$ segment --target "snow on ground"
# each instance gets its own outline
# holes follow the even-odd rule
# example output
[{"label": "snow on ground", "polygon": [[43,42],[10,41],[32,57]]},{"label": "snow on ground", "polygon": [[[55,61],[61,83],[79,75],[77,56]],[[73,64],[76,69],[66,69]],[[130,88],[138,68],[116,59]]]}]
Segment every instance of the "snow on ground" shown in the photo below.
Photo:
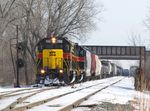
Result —
[{"label": "snow on ground", "polygon": [[3,93],[9,91],[16,91],[22,89],[26,89],[24,88],[14,88],[4,87],[0,87],[0,93]]},{"label": "snow on ground", "polygon": [[22,98],[34,93],[35,92],[31,92],[31,93],[24,94],[12,97],[5,98],[0,100],[0,111],[4,111],[2,110],[11,104],[15,102],[20,98]]},{"label": "snow on ground", "polygon": [[[25,103],[17,105],[18,106],[28,104],[33,102],[40,101],[40,100],[45,99],[58,95],[68,92],[69,92],[81,89],[88,86],[93,85],[93,81],[89,81],[84,83],[78,84],[76,84],[73,86],[77,88],[71,88],[70,86],[58,88],[59,89],[48,90],[41,93],[35,94],[34,96],[30,97],[29,98],[25,100]],[[11,88],[6,87],[0,88],[0,95],[6,94],[13,91],[23,90],[12,94],[17,94],[21,92],[29,92],[31,91],[41,89],[39,88],[35,89],[31,87],[29,88],[30,87],[24,88],[25,87],[21,88],[15,88],[9,87]],[[2,109],[6,107],[8,105],[14,102],[19,98],[23,96],[24,95],[18,95],[20,96],[11,97],[3,99],[0,99],[0,109]],[[110,79],[106,79],[94,81],[94,84],[96,84],[111,81],[109,80],[113,80],[113,78],[108,78]],[[28,90],[22,91],[25,89],[30,89],[30,88],[33,90]],[[45,89],[45,87],[41,88],[44,89]]]},{"label": "snow on ground", "polygon": [[[45,109],[43,110],[50,111],[58,111],[66,107],[66,106],[71,105],[75,102],[82,98],[83,98],[88,95],[94,93],[94,92],[99,90],[100,89],[104,88],[104,87],[109,85],[121,79],[122,78],[110,78],[110,79],[109,83],[108,81],[103,83],[104,84],[100,84],[87,89],[84,89],[80,91],[76,92],[72,94],[69,94],[65,96],[59,98],[51,101],[39,106],[33,108],[28,111],[41,111],[41,107]],[[94,82],[93,84],[95,84]]]},{"label": "snow on ground", "polygon": [[[98,104],[96,105],[103,103],[101,102],[106,102],[116,104],[116,103],[121,104],[130,104],[135,107],[135,111],[137,110],[138,111],[150,111],[150,92],[142,93],[138,91],[135,91],[134,88],[134,78],[130,77],[131,78],[126,77],[124,80],[106,89],[105,89],[91,97],[86,101],[81,104],[81,106],[91,105]],[[76,111],[81,110],[80,108],[77,108],[71,111]],[[82,109],[82,111],[86,111],[83,108]]]},{"label": "snow on ground", "polygon": [[[130,104],[135,107],[136,110],[139,111],[149,111],[150,109],[150,92],[146,92],[140,93],[142,92],[136,91],[134,89],[134,78],[130,77],[131,78],[127,77],[125,79],[118,83],[110,87],[105,89],[91,97],[80,105],[88,105],[97,104],[97,105],[102,103],[103,102],[115,103],[124,104]],[[71,91],[79,89],[88,85],[91,85],[96,83],[107,82],[113,80],[113,79],[114,78],[121,78],[123,77],[113,77],[113,78],[109,78],[100,80],[86,82],[81,84],[76,84],[75,87],[77,88],[73,89],[69,87],[63,87],[59,89],[56,89],[52,91],[46,91],[41,94],[35,95],[35,98],[31,97],[30,99],[30,103],[32,99],[32,102],[39,99],[43,98],[52,96],[52,94],[50,95],[47,93],[50,92],[55,92],[53,95],[57,95],[57,94]],[[8,91],[19,90],[18,88],[0,88],[0,92]],[[87,108],[81,107],[83,108],[78,107],[80,108],[73,109],[72,111],[86,111],[91,109]],[[0,104],[4,101],[0,100]],[[69,97],[68,99],[70,99]]]},{"label": "snow on ground", "polygon": [[83,103],[81,104],[88,104],[92,102],[92,101],[97,102],[95,101],[100,102],[104,102],[102,101],[107,102],[116,103],[125,104],[134,97],[135,93],[135,91],[133,85],[130,84],[133,84],[133,79],[131,78],[127,78],[122,81],[108,88],[103,90],[97,94],[93,96],[87,101],[86,101]]},{"label": "snow on ground", "polygon": [[18,104],[17,107],[18,107],[30,104],[31,103],[43,100],[54,97],[55,96],[61,95],[65,93],[68,93],[74,91],[79,90],[86,87],[90,86],[94,84],[107,83],[111,80],[112,81],[117,79],[118,80],[121,78],[113,77],[115,78],[104,79],[102,80],[90,81],[83,83],[79,84],[75,84],[74,87],[76,88],[71,88],[70,86],[58,88],[59,89],[48,90],[41,93],[40,93],[28,98],[28,99],[25,100],[23,104]]}]

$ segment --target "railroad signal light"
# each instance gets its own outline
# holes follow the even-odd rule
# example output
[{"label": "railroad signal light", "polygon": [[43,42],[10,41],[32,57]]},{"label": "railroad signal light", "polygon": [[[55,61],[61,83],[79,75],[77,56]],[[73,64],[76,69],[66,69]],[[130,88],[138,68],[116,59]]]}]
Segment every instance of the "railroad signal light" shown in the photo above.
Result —
[{"label": "railroad signal light", "polygon": [[20,43],[16,44],[16,47],[18,51],[24,51],[25,49],[24,43],[22,42],[18,42]]},{"label": "railroad signal light", "polygon": [[16,64],[18,68],[20,68],[24,67],[24,63],[23,59],[19,58],[16,60]]}]

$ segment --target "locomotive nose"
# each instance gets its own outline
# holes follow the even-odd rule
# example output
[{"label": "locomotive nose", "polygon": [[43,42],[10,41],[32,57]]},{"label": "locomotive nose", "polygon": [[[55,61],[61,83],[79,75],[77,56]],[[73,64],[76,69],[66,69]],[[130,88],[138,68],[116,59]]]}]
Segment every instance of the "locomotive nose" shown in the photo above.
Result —
[{"label": "locomotive nose", "polygon": [[63,69],[63,50],[61,49],[47,49],[43,51],[43,67],[48,67],[50,69]]}]

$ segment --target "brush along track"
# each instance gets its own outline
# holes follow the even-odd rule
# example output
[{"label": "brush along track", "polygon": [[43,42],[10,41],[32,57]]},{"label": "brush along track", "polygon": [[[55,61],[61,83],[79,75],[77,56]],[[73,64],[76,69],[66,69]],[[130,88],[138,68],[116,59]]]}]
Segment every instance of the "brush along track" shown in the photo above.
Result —
[{"label": "brush along track", "polygon": [[[4,96],[1,95],[1,100],[0,98],[1,101],[6,100],[8,99],[8,102],[10,97],[11,99],[13,96],[14,100],[13,102],[9,102],[5,107],[4,105],[4,108],[0,108],[0,111],[8,111],[14,107],[18,104],[21,103],[28,98],[39,93],[43,92],[47,90],[58,89],[55,87],[50,87],[48,88],[41,88],[43,89],[39,88],[41,89],[37,88],[27,89],[23,89],[15,91],[11,92],[13,93],[10,92],[6,94],[2,95]],[[30,90],[32,91],[29,91]]]},{"label": "brush along track", "polygon": [[[77,89],[75,88],[70,91],[66,91],[66,93],[62,92],[64,93],[57,94],[54,96],[50,96],[53,95],[49,93],[49,94],[48,98],[45,99],[41,98],[41,100],[32,102],[24,101],[22,101],[22,103],[17,105],[10,110],[15,111],[22,111],[33,108],[33,107],[37,107],[43,105],[43,104],[51,102],[56,100],[60,98],[62,98],[66,96],[73,95],[75,93],[80,93],[80,91],[83,91],[91,88],[94,87],[104,84],[109,83],[107,82],[111,82],[109,81],[111,80],[99,83],[93,85],[89,85],[83,88],[79,88]],[[83,100],[100,91],[110,86],[111,85],[112,85],[120,81],[121,81],[121,79],[117,80],[119,79],[115,80],[116,81],[108,85],[103,87],[99,90],[95,91],[94,93],[90,94],[84,98],[81,98],[83,99],[77,101],[73,104],[70,105],[65,108],[61,109],[63,110],[68,109],[73,106],[77,106],[75,105],[82,100]],[[53,105],[49,105],[48,107],[53,107]],[[56,106],[58,105],[54,106],[54,107],[58,107]],[[59,89],[60,91],[62,90],[60,89]]]}]

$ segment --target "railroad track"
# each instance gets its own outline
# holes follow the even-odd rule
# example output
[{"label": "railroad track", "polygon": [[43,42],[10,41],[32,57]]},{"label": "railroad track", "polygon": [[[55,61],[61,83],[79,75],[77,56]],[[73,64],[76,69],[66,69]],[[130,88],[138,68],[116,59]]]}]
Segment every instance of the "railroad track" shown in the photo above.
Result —
[{"label": "railroad track", "polygon": [[46,89],[46,87],[42,89],[41,88],[37,88],[23,89],[14,91],[10,91],[0,95],[0,99],[11,97],[24,94],[35,92],[35,93],[40,91],[51,90],[49,89],[54,89],[54,87],[47,87]]},{"label": "railroad track", "polygon": [[[2,106],[0,106],[0,111],[8,111],[10,110],[18,104],[22,102],[26,99],[32,96],[37,94],[48,90],[56,89],[58,89],[54,87],[50,87],[48,88],[41,88],[43,89],[39,88],[31,88],[23,89],[12,91],[8,91],[5,93],[1,95],[0,96],[0,101],[1,101],[0,103],[4,103],[6,102],[8,103]],[[8,102],[9,101],[11,102]]]},{"label": "railroad track", "polygon": [[85,101],[89,98],[97,93],[98,93],[104,89],[105,89],[121,81],[123,79],[121,79],[117,81],[103,87],[101,87],[101,88],[86,95],[84,95],[80,98],[76,100],[73,100],[70,105],[69,103],[67,106],[64,106],[57,109],[59,110],[55,109],[58,111],[58,110],[61,111],[69,111],[79,106],[80,106],[81,103]]},{"label": "railroad track", "polygon": [[[92,86],[89,88],[85,88],[79,91],[76,91],[73,93],[68,94],[61,97],[56,98],[53,100],[42,105],[34,107],[34,108],[27,110],[28,111],[40,111],[41,107],[45,109],[43,110],[52,111],[69,111],[74,108],[78,106],[81,103],[86,100],[90,97],[104,89],[108,88],[108,87],[113,85],[121,81],[124,78],[117,80],[107,83],[109,84],[106,83]],[[70,98],[70,100],[67,99]]]},{"label": "railroad track", "polygon": [[10,94],[23,91],[27,90],[31,90],[36,88],[22,88],[20,89],[15,89],[11,91],[4,91],[0,92],[0,97]]},{"label": "railroad track", "polygon": [[[74,107],[78,106],[80,103],[96,93],[120,81],[122,80],[120,79],[113,79],[115,80],[110,83],[112,84],[106,84],[112,80],[110,77],[110,80],[103,82],[103,80],[101,80],[101,81],[91,85],[90,82],[85,85],[85,86],[74,88],[70,88],[70,86],[57,88],[56,87],[54,88],[48,87],[50,88],[42,88],[30,89],[8,92],[2,95],[0,101],[1,103],[6,100],[11,100],[8,98],[15,98],[14,101],[13,101],[6,105],[2,107],[0,105],[1,109],[0,110],[3,111],[16,111],[33,110],[37,111],[39,110],[35,109],[43,105],[49,106],[47,107],[53,110],[52,111],[56,110],[60,110],[64,111],[72,109]],[[59,107],[61,103],[55,104],[52,103],[58,103],[55,101],[63,101],[64,98],[68,96],[75,97],[74,94],[76,95],[81,94],[79,93],[83,94],[78,100],[74,99],[75,101],[68,105],[64,107]],[[101,87],[101,88],[93,92],[86,94],[86,92],[90,92],[91,88],[95,88],[93,87],[98,88],[96,87]],[[83,93],[84,91],[85,93],[85,94]],[[76,84],[75,87],[77,86]],[[79,87],[79,84],[78,85]],[[79,94],[76,94],[77,93]],[[45,96],[46,95],[48,96]],[[39,98],[40,97],[42,98]]]},{"label": "railroad track", "polygon": [[[60,110],[64,111],[69,110],[81,103],[81,102],[85,100],[96,93],[97,93],[102,90],[122,80],[124,78],[120,79],[115,79],[110,83],[111,77],[110,80],[104,82],[103,81],[90,85],[88,82],[85,86],[81,87],[74,88],[70,88],[70,86],[61,88],[57,88],[52,90],[49,89],[42,91],[43,89],[40,90],[36,92],[36,91],[31,92],[24,96],[19,98],[15,101],[5,107],[6,108],[1,109],[1,111],[17,111],[32,110],[38,111],[38,108],[42,106],[42,107],[44,106],[53,111],[56,110]],[[58,102],[56,101],[63,101],[64,103],[65,98],[69,98],[67,97],[73,97],[72,101],[73,100],[75,102],[71,102],[71,104],[62,106],[61,103],[55,104],[53,104]],[[90,92],[91,88],[95,88],[94,92]],[[81,96],[81,98],[77,98],[79,97],[79,95]],[[41,98],[36,98],[38,97],[43,97]],[[74,96],[77,95],[78,95],[78,97]],[[109,84],[107,84],[108,82],[109,81]],[[84,95],[81,95],[79,94],[83,94]],[[98,88],[99,86],[100,88],[100,89]],[[91,93],[86,93],[89,92]]]}]

